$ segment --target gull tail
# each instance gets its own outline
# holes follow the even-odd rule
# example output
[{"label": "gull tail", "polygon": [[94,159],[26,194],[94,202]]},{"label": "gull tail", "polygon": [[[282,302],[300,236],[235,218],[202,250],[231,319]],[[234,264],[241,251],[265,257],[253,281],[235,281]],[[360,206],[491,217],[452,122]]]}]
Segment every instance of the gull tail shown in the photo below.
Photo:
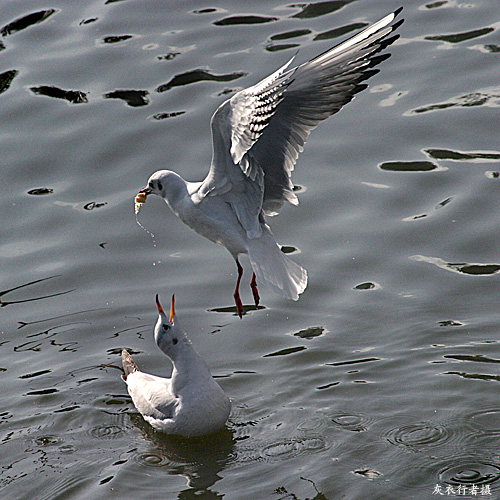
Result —
[{"label": "gull tail", "polygon": [[266,226],[262,228],[262,235],[257,238],[249,239],[248,246],[249,258],[258,283],[265,283],[277,294],[287,299],[298,300],[299,296],[305,289],[307,285],[307,271],[294,262],[282,252],[275,240],[269,228]]},{"label": "gull tail", "polygon": [[132,373],[139,371],[138,367],[127,350],[123,349],[122,352],[122,361],[124,373],[124,375],[122,375],[122,379],[126,382],[127,377]]}]

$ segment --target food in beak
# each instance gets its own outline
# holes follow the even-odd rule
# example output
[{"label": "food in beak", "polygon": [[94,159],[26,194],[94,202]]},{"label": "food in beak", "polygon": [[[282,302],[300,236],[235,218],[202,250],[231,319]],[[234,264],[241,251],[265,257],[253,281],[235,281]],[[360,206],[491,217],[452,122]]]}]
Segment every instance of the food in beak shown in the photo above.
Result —
[{"label": "food in beak", "polygon": [[142,192],[140,192],[136,195],[135,200],[135,214],[139,214],[138,213],[142,204],[146,203],[147,198],[147,194]]}]

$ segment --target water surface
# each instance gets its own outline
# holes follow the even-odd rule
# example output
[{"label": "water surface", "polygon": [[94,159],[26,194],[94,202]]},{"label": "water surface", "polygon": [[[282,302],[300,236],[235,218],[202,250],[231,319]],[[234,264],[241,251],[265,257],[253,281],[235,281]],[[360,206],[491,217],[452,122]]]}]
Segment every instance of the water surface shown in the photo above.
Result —
[{"label": "water surface", "polygon": [[[499,230],[500,152],[498,145],[500,23],[496,1],[330,1],[307,4],[268,2],[226,2],[92,1],[88,2],[7,0],[0,15],[0,80],[2,184],[0,375],[2,383],[0,485],[1,497],[23,499],[153,498],[302,499],[429,499],[436,487],[456,496],[495,498],[500,491],[499,315]],[[205,176],[211,156],[209,120],[216,107],[234,91],[256,83],[296,55],[302,63],[404,3],[402,34],[369,86],[340,113],[314,130],[293,176],[301,202],[270,221],[276,237],[309,272],[309,286],[298,302],[287,302],[261,287],[262,306],[238,319],[231,299],[236,270],[229,254],[184,227],[158,199],[149,199],[138,219],[154,238],[135,223],[133,197],[155,169],[172,168],[191,181]],[[121,348],[128,348],[142,369],[168,376],[169,364],[152,340],[156,292],[166,304],[175,291],[180,320],[234,404],[226,430],[215,436],[194,441],[169,438],[152,431],[136,412],[117,371]],[[241,292],[245,305],[252,304],[247,261]]]}]

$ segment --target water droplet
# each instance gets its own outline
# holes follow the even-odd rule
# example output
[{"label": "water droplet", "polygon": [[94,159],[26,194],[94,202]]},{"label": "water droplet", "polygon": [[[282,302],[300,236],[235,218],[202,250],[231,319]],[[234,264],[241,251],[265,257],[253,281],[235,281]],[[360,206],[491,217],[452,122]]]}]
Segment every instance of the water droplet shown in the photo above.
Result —
[{"label": "water droplet", "polygon": [[155,453],[151,452],[145,452],[139,454],[135,456],[135,460],[140,464],[152,467],[160,467],[165,466],[170,464],[170,461],[165,457]]},{"label": "water droplet", "polygon": [[53,446],[58,444],[62,442],[63,441],[61,437],[53,435],[45,435],[34,438],[33,442],[38,446]]}]

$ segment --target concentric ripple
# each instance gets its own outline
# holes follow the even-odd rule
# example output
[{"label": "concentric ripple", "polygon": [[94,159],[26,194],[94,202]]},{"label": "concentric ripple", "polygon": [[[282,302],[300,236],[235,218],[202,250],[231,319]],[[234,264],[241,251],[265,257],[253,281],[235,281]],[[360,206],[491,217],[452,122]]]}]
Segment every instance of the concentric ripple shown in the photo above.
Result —
[{"label": "concentric ripple", "polygon": [[500,408],[490,408],[488,409],[480,410],[473,413],[469,416],[469,423],[476,429],[487,434],[491,434],[500,435]]},{"label": "concentric ripple", "polygon": [[123,430],[120,426],[116,425],[99,425],[92,428],[88,431],[90,436],[97,439],[115,439],[119,437],[123,434]]},{"label": "concentric ripple", "polygon": [[353,414],[341,412],[329,416],[334,424],[335,424],[343,429],[355,432],[362,432],[367,430],[370,419],[368,416],[361,414]]},{"label": "concentric ripple", "polygon": [[421,422],[414,424],[410,424],[390,430],[387,436],[388,441],[397,446],[401,446],[414,451],[418,451],[429,447],[438,446],[448,441],[451,435],[448,429],[444,426],[435,422]]},{"label": "concentric ripple", "polygon": [[276,459],[286,459],[307,453],[313,453],[324,449],[326,445],[325,440],[319,436],[312,437],[298,438],[276,442],[264,447],[262,451],[262,455],[267,458]]},{"label": "concentric ripple", "polygon": [[[396,484],[403,498],[404,490],[410,491],[414,494],[417,489],[423,493],[417,498],[431,498],[436,488],[449,498],[461,497],[472,498],[499,498],[491,494],[500,487],[500,465],[497,460],[497,456],[492,460],[489,455],[481,455],[462,453],[455,454],[451,453],[445,459],[425,454],[413,455],[410,461],[407,454],[403,455],[399,454],[392,457],[390,470],[384,470],[384,475]],[[487,496],[480,492],[488,491]]]},{"label": "concentric ripple", "polygon": [[240,446],[233,455],[233,461],[241,463],[260,461],[281,461],[290,459],[298,456],[320,452],[327,448],[327,443],[323,437],[318,435],[311,436],[287,438],[262,446],[262,443],[255,443],[251,446]]},{"label": "concentric ripple", "polygon": [[33,439],[33,443],[38,446],[44,446],[42,447],[50,446],[54,446],[59,444],[63,442],[63,440],[61,437],[53,435],[42,435],[44,436],[39,436]]},{"label": "concentric ripple", "polygon": [[443,467],[439,473],[439,478],[440,482],[452,485],[477,486],[494,483],[500,479],[500,465],[492,463],[472,460],[469,462],[465,462],[457,464],[450,464]]},{"label": "concentric ripple", "polygon": [[140,464],[151,467],[163,467],[168,465],[171,463],[166,457],[156,453],[150,452],[146,452],[135,455],[135,460]]}]

